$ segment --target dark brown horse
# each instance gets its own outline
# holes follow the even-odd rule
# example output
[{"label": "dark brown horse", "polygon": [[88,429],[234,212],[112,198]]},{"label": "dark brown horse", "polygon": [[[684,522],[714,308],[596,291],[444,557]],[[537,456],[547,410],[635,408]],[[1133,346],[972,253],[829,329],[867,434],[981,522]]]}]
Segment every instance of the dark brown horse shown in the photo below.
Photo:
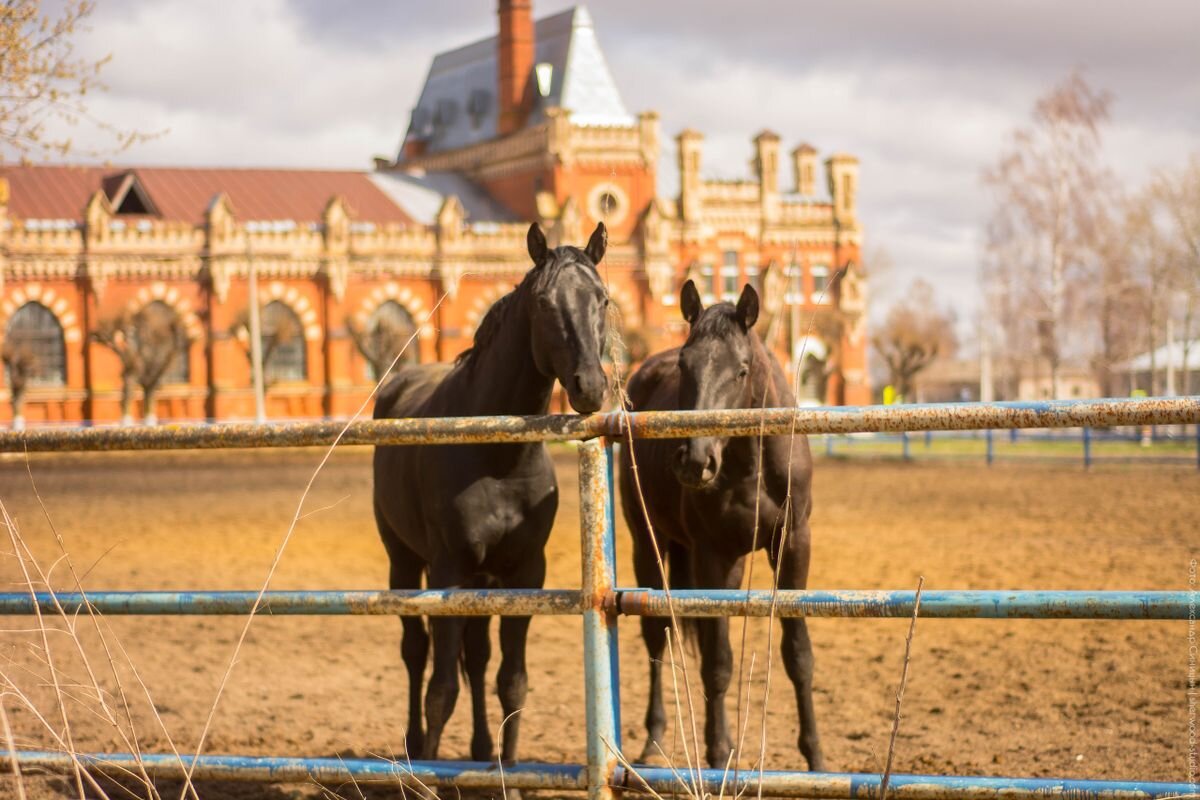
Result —
[{"label": "dark brown horse", "polygon": [[[663,583],[654,548],[655,540],[668,566],[671,588],[734,589],[740,587],[746,556],[756,548],[766,548],[781,589],[805,589],[809,564],[812,461],[806,436],[765,436],[760,447],[759,437],[698,437],[685,440],[634,440],[633,447],[647,513],[638,502],[629,449],[622,449],[620,483],[625,518],[633,537],[635,574],[639,587],[662,588]],[[685,345],[650,357],[629,380],[628,391],[633,410],[758,408],[792,406],[795,402],[778,362],[753,331],[760,301],[753,287],[745,287],[736,306],[725,302],[704,309],[694,283],[688,280],[681,293],[681,311],[691,327]],[[726,617],[695,620],[706,701],[706,756],[711,767],[726,768],[731,750],[724,703],[734,664]],[[798,745],[812,770],[824,769],[812,705],[813,655],[804,619],[786,619],[782,620],[784,664],[795,690],[799,719]],[[666,749],[661,667],[668,619],[645,617],[640,624],[650,659],[650,699],[645,721],[648,735],[643,761],[655,754],[655,742]],[[646,513],[654,529],[646,527]],[[790,487],[791,503],[784,502]]]},{"label": "dark brown horse", "polygon": [[[429,588],[542,588],[546,569],[544,550],[558,506],[557,484],[550,457],[543,443],[376,447],[374,463],[374,506],[379,531],[390,560],[391,589],[420,589],[423,575]],[[571,246],[550,249],[536,223],[528,232],[528,249],[534,265],[517,287],[488,310],[477,331],[473,346],[451,367],[404,367],[380,393],[374,418],[546,414],[556,378],[564,386],[572,407],[582,414],[600,409],[608,382],[600,362],[608,297],[596,268],[606,249],[606,229],[600,224],[583,250]],[[437,759],[440,739],[457,700],[459,659],[470,683],[474,728],[470,751],[473,761],[493,760],[493,744],[486,715],[486,669],[490,655],[489,618],[431,618],[428,635],[421,617],[404,617],[401,652],[409,675],[408,751],[426,759]],[[503,617],[500,623],[501,662],[497,676],[498,692],[505,718],[524,705],[527,688],[525,653],[530,617]],[[516,759],[519,717],[506,723],[501,753],[505,762]],[[434,667],[424,700],[425,721],[422,725],[422,687],[431,634]]]}]

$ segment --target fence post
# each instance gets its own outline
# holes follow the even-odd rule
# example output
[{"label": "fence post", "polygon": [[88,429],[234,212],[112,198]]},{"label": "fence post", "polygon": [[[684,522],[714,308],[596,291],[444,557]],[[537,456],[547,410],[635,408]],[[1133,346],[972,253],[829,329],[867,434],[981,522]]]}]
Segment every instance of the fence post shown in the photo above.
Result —
[{"label": "fence post", "polygon": [[1200,423],[1194,424],[1196,444],[1196,453],[1197,469],[1200,470]]},{"label": "fence post", "polygon": [[933,432],[930,430],[925,431],[924,439],[925,449],[928,450],[931,448],[932,444]]},{"label": "fence post", "polygon": [[911,460],[910,444],[907,430],[901,432],[902,452],[902,456],[903,460],[907,461]]},{"label": "fence post", "polygon": [[1088,425],[1083,428],[1083,454],[1085,470],[1090,469],[1091,463],[1091,429]]},{"label": "fence post", "polygon": [[[833,434],[826,433],[824,435],[826,456],[833,456],[834,452],[834,441]],[[1197,442],[1200,442],[1199,438]],[[1199,443],[1197,447],[1200,447]]]},{"label": "fence post", "polygon": [[986,451],[986,462],[989,467],[994,463],[994,453],[993,430],[989,428],[985,431]]},{"label": "fence post", "polygon": [[586,702],[588,800],[611,800],[615,795],[613,788],[618,764],[615,752],[620,746],[618,737],[616,651],[616,610],[604,607],[615,585],[614,537],[610,519],[611,485],[609,481],[611,458],[601,440],[593,439],[579,445],[579,472],[582,551],[582,576],[585,692]]}]

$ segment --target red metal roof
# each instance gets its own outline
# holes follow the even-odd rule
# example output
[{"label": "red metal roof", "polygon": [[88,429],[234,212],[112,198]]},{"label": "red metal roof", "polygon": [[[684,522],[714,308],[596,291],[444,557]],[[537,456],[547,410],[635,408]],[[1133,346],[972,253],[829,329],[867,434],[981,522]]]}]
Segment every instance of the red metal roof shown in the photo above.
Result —
[{"label": "red metal roof", "polygon": [[334,195],[345,198],[353,219],[372,222],[412,224],[413,220],[404,210],[372,183],[366,172],[274,169],[40,166],[0,166],[0,175],[9,180],[9,217],[21,219],[81,219],[90,195],[106,186],[120,185],[113,178],[132,171],[163,219],[200,223],[213,197],[222,192],[228,196],[239,220],[292,220],[299,223],[320,221],[324,208]]}]

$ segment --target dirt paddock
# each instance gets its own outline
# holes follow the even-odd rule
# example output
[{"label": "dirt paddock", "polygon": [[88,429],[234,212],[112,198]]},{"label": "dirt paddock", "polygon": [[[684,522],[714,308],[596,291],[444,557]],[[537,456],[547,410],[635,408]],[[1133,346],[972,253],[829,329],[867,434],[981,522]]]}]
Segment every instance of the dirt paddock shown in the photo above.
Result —
[{"label": "dirt paddock", "polygon": [[[930,589],[1186,589],[1189,559],[1200,556],[1200,476],[1186,468],[1103,467],[1085,475],[1078,467],[818,461],[811,588],[911,588],[923,574]],[[904,772],[1184,780],[1187,736],[1187,623],[925,620],[918,622],[895,769]],[[31,459],[37,487],[88,589],[258,589],[321,452],[297,451],[43,456]],[[398,652],[400,625],[391,618],[263,618],[256,620],[216,714],[205,752],[221,754],[402,757],[406,680]],[[240,618],[109,618],[105,624],[127,653],[114,652],[142,751],[169,751],[170,744],[137,682],[140,675],[170,737],[182,752],[194,747],[242,625]],[[815,620],[816,708],[829,769],[880,772],[886,752],[907,624],[904,620]],[[317,481],[271,587],[278,589],[386,588],[387,563],[371,519],[369,450],[351,448],[334,456]],[[529,760],[582,761],[585,743],[580,620],[540,618],[531,631],[529,704],[523,714],[521,753]],[[71,638],[52,631],[49,640],[63,684],[75,747],[83,751],[128,749],[97,703]],[[0,460],[0,498],[56,587],[72,584],[20,459]],[[61,721],[28,617],[0,619],[2,671],[58,729]],[[578,502],[574,452],[556,448],[562,500],[550,548],[549,587],[579,587]],[[620,622],[623,735],[631,756],[642,749],[646,659],[635,619]],[[768,768],[799,768],[792,694],[780,663],[774,665],[766,731]],[[745,761],[757,754],[766,654],[765,621],[755,621],[747,637],[755,656]],[[45,727],[9,690],[2,703],[20,747],[55,749]],[[205,784],[202,798],[291,797],[314,789]],[[464,692],[443,744],[443,758],[466,758],[470,731]],[[85,620],[80,636],[105,689],[117,691],[108,661]],[[50,776],[25,779],[31,798],[76,797],[71,783]],[[12,543],[5,536],[0,573],[6,592],[24,588]],[[618,531],[620,583],[632,580],[624,530]],[[16,797],[13,778],[0,775],[0,797]],[[758,561],[755,582],[765,586],[770,571]],[[500,724],[498,702],[492,695],[491,722]],[[334,787],[345,798],[360,797],[355,788]],[[735,656],[741,624],[733,623]]]}]

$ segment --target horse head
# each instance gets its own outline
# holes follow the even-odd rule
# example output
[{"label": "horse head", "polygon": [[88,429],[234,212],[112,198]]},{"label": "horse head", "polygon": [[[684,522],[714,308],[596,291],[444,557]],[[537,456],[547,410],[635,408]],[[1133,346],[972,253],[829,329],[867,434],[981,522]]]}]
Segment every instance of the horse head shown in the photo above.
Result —
[{"label": "horse head", "polygon": [[[759,296],[753,287],[746,284],[736,304],[725,302],[704,308],[694,281],[688,280],[681,291],[680,304],[683,316],[690,325],[689,336],[679,352],[679,409],[684,410],[706,410],[748,408],[753,406],[752,376],[755,372],[756,350],[752,330],[759,313]],[[693,489],[710,485],[720,472],[723,450],[730,437],[694,437],[688,439],[677,449],[672,464],[676,476],[683,485]]]},{"label": "horse head", "polygon": [[549,248],[541,228],[535,223],[530,227],[527,238],[529,254],[535,264],[536,278],[532,285],[532,302],[529,315],[533,358],[538,370],[548,378],[556,378],[566,391],[571,406],[579,413],[591,413],[601,409],[608,381],[601,362],[609,298],[597,268],[606,251],[607,233],[603,223],[599,223],[584,249],[568,246]]}]

